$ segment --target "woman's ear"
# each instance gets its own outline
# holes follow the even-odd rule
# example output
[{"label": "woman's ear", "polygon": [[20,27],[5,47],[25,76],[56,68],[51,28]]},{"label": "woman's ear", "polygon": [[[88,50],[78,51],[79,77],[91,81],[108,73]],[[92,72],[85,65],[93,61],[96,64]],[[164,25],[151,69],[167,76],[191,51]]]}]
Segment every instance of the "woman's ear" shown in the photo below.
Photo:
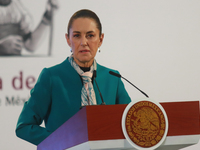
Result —
[{"label": "woman's ear", "polygon": [[99,47],[102,45],[104,37],[104,33],[102,33],[100,37]]},{"label": "woman's ear", "polygon": [[65,37],[67,42],[70,47],[71,47],[71,43],[69,37],[69,36],[66,32]]}]

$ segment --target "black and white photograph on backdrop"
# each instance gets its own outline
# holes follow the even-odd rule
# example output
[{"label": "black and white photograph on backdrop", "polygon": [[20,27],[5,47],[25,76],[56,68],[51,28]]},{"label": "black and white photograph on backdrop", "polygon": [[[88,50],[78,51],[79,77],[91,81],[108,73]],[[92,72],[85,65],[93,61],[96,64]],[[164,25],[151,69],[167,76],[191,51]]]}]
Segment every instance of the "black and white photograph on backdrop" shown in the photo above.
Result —
[{"label": "black and white photograph on backdrop", "polygon": [[[44,38],[50,38],[49,39],[49,43],[46,43],[50,46],[48,50],[47,48],[46,55],[51,55],[51,47],[50,42],[52,42],[53,35],[51,32],[53,32],[53,25],[52,20],[54,13],[55,9],[57,9],[57,1],[55,1],[51,0],[47,2],[45,11],[41,17],[41,21],[34,27],[33,22],[34,24],[33,15],[29,11],[23,4],[20,0],[1,0],[0,5],[0,55],[3,56],[15,56],[13,55],[19,56],[23,55],[25,50],[29,52],[30,55],[35,53],[35,52],[41,44],[41,42],[44,42]],[[50,37],[47,37],[47,33],[49,36]]]}]

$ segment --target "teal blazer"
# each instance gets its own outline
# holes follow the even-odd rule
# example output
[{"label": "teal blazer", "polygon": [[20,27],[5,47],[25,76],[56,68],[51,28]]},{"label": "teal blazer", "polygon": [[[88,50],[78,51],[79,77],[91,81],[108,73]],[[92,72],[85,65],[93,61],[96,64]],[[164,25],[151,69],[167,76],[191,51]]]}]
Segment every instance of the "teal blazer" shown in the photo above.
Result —
[{"label": "teal blazer", "polygon": [[[57,65],[50,68],[44,68],[41,73],[35,86],[31,91],[31,96],[29,100],[25,103],[22,111],[19,117],[16,129],[16,135],[21,138],[34,144],[37,145],[41,142],[60,126],[80,110],[81,104],[81,96],[82,82],[81,78],[71,65],[67,58],[65,61]],[[131,100],[120,78],[113,76],[109,74],[110,69],[107,68],[98,64],[96,74],[97,72],[96,80],[106,105],[121,104],[128,104]],[[97,87],[95,83],[93,83],[97,104],[101,104],[102,103]],[[45,124],[45,128],[40,126],[43,120]],[[114,72],[118,73],[117,71]]]}]

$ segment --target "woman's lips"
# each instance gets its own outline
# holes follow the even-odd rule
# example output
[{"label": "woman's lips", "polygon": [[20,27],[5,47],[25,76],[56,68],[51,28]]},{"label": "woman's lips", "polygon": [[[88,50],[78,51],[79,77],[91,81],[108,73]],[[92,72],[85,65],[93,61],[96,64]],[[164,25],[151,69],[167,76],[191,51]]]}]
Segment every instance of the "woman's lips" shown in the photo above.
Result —
[{"label": "woman's lips", "polygon": [[91,51],[87,50],[81,50],[78,52],[83,53],[87,53]]}]

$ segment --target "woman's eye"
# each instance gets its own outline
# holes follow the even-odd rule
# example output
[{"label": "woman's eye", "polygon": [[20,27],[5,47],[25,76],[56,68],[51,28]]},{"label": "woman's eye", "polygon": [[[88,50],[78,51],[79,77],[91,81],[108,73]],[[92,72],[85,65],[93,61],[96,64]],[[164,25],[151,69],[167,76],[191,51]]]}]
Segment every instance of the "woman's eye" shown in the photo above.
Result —
[{"label": "woman's eye", "polygon": [[88,34],[87,37],[90,38],[95,36],[92,34]]},{"label": "woman's eye", "polygon": [[72,36],[74,37],[79,37],[80,35],[79,34],[75,34],[75,35]]}]

